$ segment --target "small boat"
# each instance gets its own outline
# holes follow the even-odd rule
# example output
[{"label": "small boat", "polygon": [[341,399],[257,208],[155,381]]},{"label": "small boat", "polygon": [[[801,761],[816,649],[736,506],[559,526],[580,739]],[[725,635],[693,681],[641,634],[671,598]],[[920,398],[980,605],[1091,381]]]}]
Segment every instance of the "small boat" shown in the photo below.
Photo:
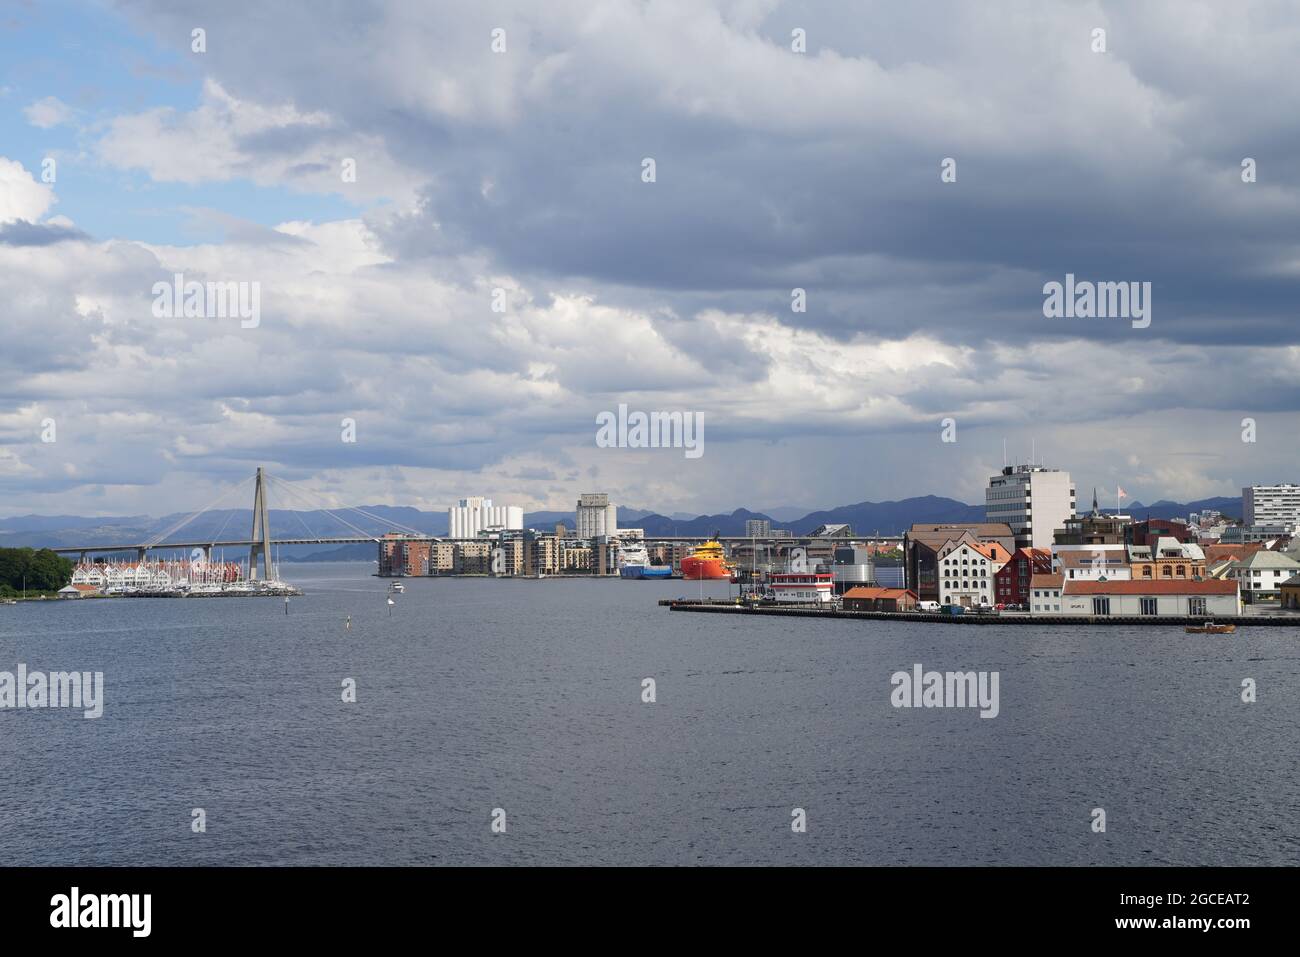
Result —
[{"label": "small boat", "polygon": [[394,582],[391,586],[391,592],[402,593],[404,592],[404,587],[403,583],[399,582]]},{"label": "small boat", "polygon": [[1236,629],[1236,624],[1217,624],[1213,622],[1207,622],[1203,624],[1185,627],[1185,632],[1191,634],[1234,634]]}]

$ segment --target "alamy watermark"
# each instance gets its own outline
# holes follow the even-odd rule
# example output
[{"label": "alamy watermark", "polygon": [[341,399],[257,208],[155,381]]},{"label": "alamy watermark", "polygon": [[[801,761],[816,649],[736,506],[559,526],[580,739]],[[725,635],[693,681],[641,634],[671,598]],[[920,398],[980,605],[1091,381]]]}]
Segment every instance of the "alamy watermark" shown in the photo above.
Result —
[{"label": "alamy watermark", "polygon": [[910,674],[904,671],[895,672],[889,681],[894,688],[889,698],[894,708],[980,708],[980,718],[995,718],[999,713],[999,672],[952,672],[924,671],[922,664],[917,663]]},{"label": "alamy watermark", "polygon": [[104,677],[102,672],[29,672],[25,664],[19,662],[16,672],[0,671],[0,709],[61,708],[83,709],[83,718],[94,719],[102,716],[104,700]]},{"label": "alamy watermark", "polygon": [[597,414],[596,446],[602,448],[683,448],[687,459],[699,458],[703,453],[703,414],[699,412],[679,411],[629,412],[627,404],[619,403],[618,412],[604,411]]},{"label": "alamy watermark", "polygon": [[1145,329],[1150,326],[1152,317],[1151,282],[1106,282],[1076,281],[1073,273],[1066,273],[1065,282],[1050,281],[1043,285],[1044,302],[1043,315],[1048,318],[1111,318],[1130,319],[1133,328]]},{"label": "alamy watermark", "polygon": [[183,274],[175,273],[172,283],[156,282],[151,289],[154,297],[152,312],[155,318],[240,318],[241,329],[257,328],[260,324],[260,281],[201,282],[186,281]]}]

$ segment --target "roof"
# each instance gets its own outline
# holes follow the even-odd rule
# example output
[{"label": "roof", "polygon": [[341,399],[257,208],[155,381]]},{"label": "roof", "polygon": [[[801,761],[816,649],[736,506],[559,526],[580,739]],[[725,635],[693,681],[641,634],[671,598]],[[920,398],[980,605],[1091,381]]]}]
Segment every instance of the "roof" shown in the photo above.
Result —
[{"label": "roof", "polygon": [[1006,523],[961,523],[933,524],[917,523],[912,525],[906,534],[907,539],[929,546],[942,545],[951,540],[959,539],[962,532],[968,532],[979,539],[998,538],[1014,538],[1014,534]]},{"label": "roof", "polygon": [[1203,551],[1208,562],[1213,562],[1229,556],[1234,560],[1239,560],[1250,554],[1265,549],[1262,542],[1255,543],[1229,544],[1217,544],[1204,546]]},{"label": "roof", "polygon": [[1059,574],[1035,574],[1031,576],[1030,588],[1061,588],[1064,580],[1063,575]]},{"label": "roof", "polygon": [[1237,594],[1237,582],[1232,580],[1201,580],[1099,581],[1072,580],[1065,585],[1066,595],[1137,595],[1141,596],[1160,595],[1233,595]]},{"label": "roof", "polygon": [[847,523],[836,523],[834,524],[824,524],[820,525],[810,533],[810,537],[823,537],[848,536],[850,527]]},{"label": "roof", "polygon": [[916,593],[908,589],[880,587],[857,586],[846,591],[842,597],[846,599],[851,598],[871,599],[882,598],[901,598],[907,595],[917,598]]},{"label": "roof", "polygon": [[1011,556],[1010,552],[1005,548],[996,542],[984,542],[971,547],[976,551],[993,561],[1008,562]]},{"label": "roof", "polygon": [[1300,562],[1283,553],[1264,550],[1253,552],[1249,557],[1237,562],[1239,567],[1252,569],[1259,568],[1300,568]]},{"label": "roof", "polygon": [[1286,581],[1281,583],[1281,587],[1300,587],[1300,575],[1299,573]]},{"label": "roof", "polygon": [[1123,551],[1116,551],[1095,553],[1087,551],[1063,551],[1056,554],[1056,559],[1063,567],[1090,568],[1098,566],[1128,566],[1127,557]]}]

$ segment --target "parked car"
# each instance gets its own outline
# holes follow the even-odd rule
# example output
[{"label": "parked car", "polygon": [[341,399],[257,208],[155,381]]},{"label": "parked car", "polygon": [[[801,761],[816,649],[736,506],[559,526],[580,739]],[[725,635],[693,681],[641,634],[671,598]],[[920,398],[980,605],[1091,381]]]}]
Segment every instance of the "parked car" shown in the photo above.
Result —
[{"label": "parked car", "polygon": [[916,606],[917,610],[921,612],[938,613],[942,610],[939,603],[935,601],[919,601]]}]

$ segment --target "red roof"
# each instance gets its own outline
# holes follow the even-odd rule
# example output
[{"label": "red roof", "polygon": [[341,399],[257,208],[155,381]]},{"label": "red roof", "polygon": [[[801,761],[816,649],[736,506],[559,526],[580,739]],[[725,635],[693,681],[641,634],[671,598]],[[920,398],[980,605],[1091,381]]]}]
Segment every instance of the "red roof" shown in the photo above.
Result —
[{"label": "red roof", "polygon": [[1059,573],[1038,573],[1031,576],[1030,588],[1061,588],[1065,577]]},{"label": "red roof", "polygon": [[1206,580],[1182,580],[1094,581],[1072,580],[1065,584],[1066,595],[1103,595],[1107,594],[1128,595],[1181,595],[1185,594],[1200,595],[1237,594],[1237,584],[1235,580],[1210,579]]},{"label": "red roof", "polygon": [[857,586],[844,593],[843,598],[860,598],[864,599],[891,598],[897,599],[910,594],[913,598],[917,597],[915,593],[908,589],[877,587]]}]

